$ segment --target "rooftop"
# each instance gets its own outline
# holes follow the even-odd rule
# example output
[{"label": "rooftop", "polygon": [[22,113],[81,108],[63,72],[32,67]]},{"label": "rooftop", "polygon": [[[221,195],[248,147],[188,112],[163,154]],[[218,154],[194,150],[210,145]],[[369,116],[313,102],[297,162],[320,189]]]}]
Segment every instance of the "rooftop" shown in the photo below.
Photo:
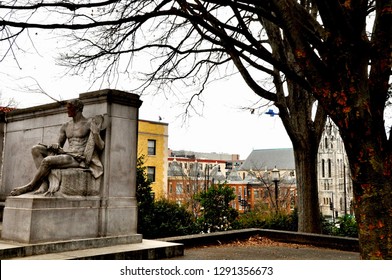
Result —
[{"label": "rooftop", "polygon": [[263,149],[253,150],[251,153],[242,165],[240,169],[243,170],[270,170],[276,167],[277,168],[283,170],[294,170],[295,166],[294,153],[292,148],[282,148],[280,149]]}]

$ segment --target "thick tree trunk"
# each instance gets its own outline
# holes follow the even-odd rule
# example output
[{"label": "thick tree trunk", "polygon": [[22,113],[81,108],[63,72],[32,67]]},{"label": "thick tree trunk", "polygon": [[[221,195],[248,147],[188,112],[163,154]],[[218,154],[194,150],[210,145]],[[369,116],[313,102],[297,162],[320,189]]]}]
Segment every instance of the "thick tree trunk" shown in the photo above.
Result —
[{"label": "thick tree trunk", "polygon": [[360,141],[356,138],[347,139],[346,147],[351,170],[353,182],[354,194],[354,210],[359,229],[359,237],[361,256],[364,259],[392,259],[392,159],[392,155],[390,151],[386,151],[380,143],[376,144],[378,136],[374,135],[373,139],[365,141]]},{"label": "thick tree trunk", "polygon": [[308,141],[307,145],[299,147],[294,145],[295,163],[296,167],[297,183],[298,207],[298,231],[302,232],[317,233],[321,233],[321,224],[319,212],[320,212],[319,206],[318,195],[317,168],[317,161],[318,143],[312,143],[312,141]]},{"label": "thick tree trunk", "polygon": [[[392,200],[392,187],[391,180],[384,177],[380,177],[375,184],[374,180],[370,180],[366,183],[354,181],[353,185],[356,193],[355,196],[355,213],[359,229],[359,240],[362,259],[392,259],[392,208],[391,204]],[[374,173],[373,170],[367,173]],[[372,176],[376,174],[368,175]]]},{"label": "thick tree trunk", "polygon": [[321,223],[318,196],[317,167],[317,157],[320,140],[325,125],[326,115],[322,108],[318,106],[316,115],[312,119],[312,109],[314,104],[314,100],[309,93],[295,85],[290,84],[290,97],[285,100],[284,107],[278,102],[274,104],[279,107],[280,116],[293,145],[295,159],[297,184],[298,204],[297,203],[298,213],[298,231],[313,233],[321,233]]}]

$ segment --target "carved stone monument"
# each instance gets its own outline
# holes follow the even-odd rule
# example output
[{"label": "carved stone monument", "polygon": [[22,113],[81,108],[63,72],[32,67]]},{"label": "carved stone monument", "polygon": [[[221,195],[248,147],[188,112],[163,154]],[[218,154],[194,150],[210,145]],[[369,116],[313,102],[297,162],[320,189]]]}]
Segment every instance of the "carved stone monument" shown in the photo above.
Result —
[{"label": "carved stone monument", "polygon": [[1,180],[1,194],[12,194],[6,198],[3,221],[2,239],[26,243],[32,243],[114,236],[130,236],[133,243],[141,242],[142,238],[136,231],[137,227],[136,175],[138,109],[142,103],[137,95],[115,90],[101,90],[94,92],[80,94],[79,99],[84,105],[83,110],[75,113],[68,107],[68,119],[64,105],[56,103],[14,111],[7,115],[2,175]]}]

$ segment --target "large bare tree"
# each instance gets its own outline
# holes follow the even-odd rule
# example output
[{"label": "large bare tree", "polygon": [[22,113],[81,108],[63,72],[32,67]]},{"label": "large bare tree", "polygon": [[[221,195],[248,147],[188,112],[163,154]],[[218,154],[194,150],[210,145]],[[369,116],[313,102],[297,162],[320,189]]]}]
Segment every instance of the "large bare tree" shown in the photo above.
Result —
[{"label": "large bare tree", "polygon": [[[299,200],[300,230],[317,231],[307,221],[315,222],[316,200],[316,181],[307,181],[304,170],[308,171],[317,164],[306,154],[313,155],[319,145],[310,145],[309,139],[319,140],[322,121],[327,113],[339,127],[349,159],[355,195],[355,213],[359,225],[361,254],[362,258],[392,258],[392,137],[384,125],[384,112],[391,72],[391,44],[392,38],[391,1],[387,0],[264,0],[234,0],[188,1],[184,0],[150,1],[86,1],[61,2],[31,1],[3,1],[0,6],[2,31],[1,40],[11,41],[26,28],[68,29],[74,38],[73,51],[64,56],[67,62],[76,71],[90,70],[96,73],[103,66],[103,73],[109,76],[116,73],[121,65],[120,58],[132,58],[133,54],[140,52],[151,52],[154,58],[151,62],[152,70],[146,77],[144,87],[154,84],[162,91],[176,81],[201,89],[191,98],[198,97],[216,70],[221,72],[225,65],[233,64],[251,89],[261,97],[273,101],[280,110],[280,115],[293,142],[297,162]],[[267,73],[275,85],[273,91],[263,87],[262,78]],[[312,118],[312,108],[316,99],[321,110]],[[46,15],[45,21],[41,23],[43,11]],[[313,215],[313,220],[306,215]]]}]

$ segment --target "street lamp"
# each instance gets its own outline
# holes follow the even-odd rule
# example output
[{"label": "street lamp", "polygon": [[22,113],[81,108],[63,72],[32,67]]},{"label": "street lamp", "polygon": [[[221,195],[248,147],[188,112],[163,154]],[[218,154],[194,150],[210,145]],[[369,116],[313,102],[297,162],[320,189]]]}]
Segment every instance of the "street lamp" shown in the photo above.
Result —
[{"label": "street lamp", "polygon": [[219,165],[217,161],[216,161],[214,165],[208,164],[206,164],[205,169],[205,191],[207,191],[210,186],[215,184],[214,183],[215,178],[212,178],[211,183],[210,182],[210,174],[217,165],[218,167],[218,172],[219,170]]},{"label": "street lamp", "polygon": [[244,212],[248,212],[247,211],[249,207],[249,206],[248,202],[246,198],[247,198],[246,195],[243,199],[242,195],[238,195],[238,200],[239,204],[242,208]]},{"label": "street lamp", "polygon": [[335,207],[334,202],[334,193],[332,190],[331,195],[330,209],[332,212],[332,219],[334,225],[335,223],[335,210],[334,205]]},{"label": "street lamp", "polygon": [[278,208],[279,210],[278,203],[278,194],[279,196],[278,188],[278,184],[280,180],[280,174],[279,170],[275,167],[272,171],[272,180],[275,184],[275,199],[276,211],[278,214]]}]

